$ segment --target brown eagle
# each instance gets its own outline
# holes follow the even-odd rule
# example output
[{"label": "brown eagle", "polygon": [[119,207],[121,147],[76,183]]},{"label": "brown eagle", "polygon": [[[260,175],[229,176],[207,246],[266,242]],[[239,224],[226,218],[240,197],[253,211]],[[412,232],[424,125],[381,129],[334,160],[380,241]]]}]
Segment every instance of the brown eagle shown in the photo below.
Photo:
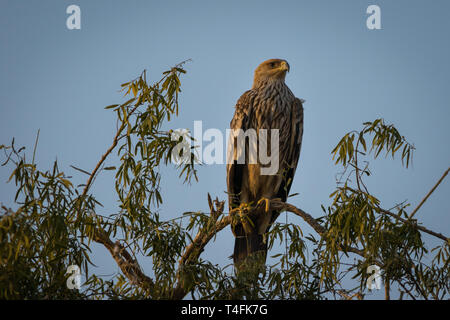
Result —
[{"label": "brown eagle", "polygon": [[[303,100],[296,98],[285,83],[285,77],[290,68],[287,60],[277,59],[270,59],[260,64],[255,71],[252,89],[247,91],[238,99],[234,116],[230,124],[232,131],[229,141],[227,168],[227,185],[230,211],[244,204],[255,205],[260,199],[280,199],[285,202],[292,184],[300,153],[303,131]],[[232,224],[232,230],[235,237],[235,244],[233,258],[236,267],[249,256],[262,251],[265,262],[267,251],[267,243],[265,235],[281,212],[267,211],[263,209],[253,209],[243,218],[235,220]],[[250,161],[251,148],[267,148],[268,150],[257,150],[258,155],[274,152],[271,136],[272,129],[278,129],[278,158],[277,171],[273,174],[262,174],[262,168],[269,166],[258,157],[257,161]],[[249,137],[244,138],[244,143],[239,147],[238,138],[232,134],[240,129],[245,132],[252,128],[256,132],[257,142],[252,144]],[[262,141],[261,131],[268,132]],[[237,160],[245,154],[244,161]]]}]

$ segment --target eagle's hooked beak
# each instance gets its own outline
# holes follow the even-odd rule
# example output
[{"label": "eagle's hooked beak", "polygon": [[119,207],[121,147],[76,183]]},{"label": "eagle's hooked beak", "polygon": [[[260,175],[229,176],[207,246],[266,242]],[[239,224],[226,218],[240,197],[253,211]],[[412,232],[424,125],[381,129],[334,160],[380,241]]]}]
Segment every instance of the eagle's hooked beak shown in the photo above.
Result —
[{"label": "eagle's hooked beak", "polygon": [[281,70],[289,72],[290,68],[288,63],[286,62],[288,61],[282,61],[281,64]]}]

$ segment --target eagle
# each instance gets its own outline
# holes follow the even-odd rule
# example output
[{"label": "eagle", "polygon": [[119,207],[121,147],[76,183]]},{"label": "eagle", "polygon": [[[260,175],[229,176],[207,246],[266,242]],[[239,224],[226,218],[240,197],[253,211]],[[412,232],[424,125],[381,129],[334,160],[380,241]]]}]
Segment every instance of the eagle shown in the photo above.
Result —
[{"label": "eagle", "polygon": [[[285,202],[289,194],[299,159],[303,133],[303,100],[295,97],[291,91],[285,83],[286,74],[290,69],[288,62],[282,59],[271,59],[261,63],[254,72],[254,79],[252,88],[241,95],[235,106],[235,112],[230,124],[231,131],[228,147],[227,174],[227,190],[230,213],[234,209],[247,206],[250,211],[245,216],[241,215],[239,219],[234,219],[231,228],[235,238],[235,243],[233,257],[234,263],[238,268],[248,257],[260,252],[265,262],[267,251],[266,234],[281,212],[274,210],[266,210],[266,206],[254,206],[263,199],[278,199]],[[258,157],[256,161],[251,161],[252,148],[267,148],[266,155],[274,151],[271,137],[274,128],[278,130],[278,156],[277,171],[272,174],[263,174],[264,168],[269,166]],[[236,132],[245,132],[252,128],[256,133],[256,143],[248,137],[244,138],[244,142],[239,145]],[[263,131],[270,133],[262,135]]]}]

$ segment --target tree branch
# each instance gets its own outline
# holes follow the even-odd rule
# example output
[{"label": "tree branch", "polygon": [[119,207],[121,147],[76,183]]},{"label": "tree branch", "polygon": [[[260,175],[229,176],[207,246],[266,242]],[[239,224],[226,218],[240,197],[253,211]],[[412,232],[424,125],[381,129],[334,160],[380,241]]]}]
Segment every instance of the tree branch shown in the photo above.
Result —
[{"label": "tree branch", "polygon": [[385,300],[390,300],[390,281],[387,277],[385,280]]},{"label": "tree branch", "polygon": [[[320,236],[324,236],[327,230],[314,218],[311,215],[289,203],[285,203],[277,199],[271,201],[271,208],[279,210],[285,210],[289,212],[293,213],[299,216],[313,228]],[[340,250],[344,252],[351,252],[359,255],[364,257],[364,251],[353,247],[349,247],[345,248],[341,247]],[[380,262],[375,261],[376,264],[381,265]]]},{"label": "tree branch", "polygon": [[[419,230],[425,233],[432,235],[445,241],[450,241],[450,239],[442,234],[440,233],[435,232],[424,227],[416,224],[415,227]],[[402,218],[397,214],[391,212],[387,210],[380,208],[379,207],[380,212],[388,215],[402,222],[406,223],[411,222],[407,220]]]},{"label": "tree branch", "polygon": [[[215,226],[206,230],[202,229],[199,230],[192,243],[187,246],[184,253],[179,261],[179,274],[185,265],[195,262],[203,251],[205,247],[212,238],[216,234],[230,224],[234,215],[239,212],[239,208],[236,208],[230,211],[229,215],[222,217],[218,222],[217,219],[223,213],[224,201],[220,201],[216,198],[214,207],[209,194],[208,195],[208,200],[212,216],[215,222]],[[291,204],[285,203],[278,199],[270,200],[266,199],[269,201],[270,210],[286,210],[299,216],[306,222],[322,237],[326,232],[326,229],[314,218],[309,214]],[[188,292],[180,276],[176,287],[173,290],[172,299],[183,299]],[[341,247],[341,251],[354,253],[364,257],[364,251],[357,248],[351,247],[345,248]],[[261,202],[256,206],[262,206],[266,204]],[[380,264],[377,260],[375,264]]]},{"label": "tree branch", "polygon": [[413,211],[411,214],[409,218],[411,219],[420,208],[434,191],[448,174],[450,170],[450,166],[444,173],[442,176],[434,186],[428,193],[425,197]]},{"label": "tree branch", "polygon": [[[81,197],[84,197],[87,193],[90,187],[93,180],[99,169],[109,155],[117,145],[118,141],[123,137],[120,137],[121,132],[123,131],[127,123],[123,122],[119,129],[117,131],[112,144],[102,156],[100,160],[90,175],[83,191]],[[139,106],[137,103],[132,110],[130,112],[128,116],[131,116]]]},{"label": "tree branch", "polygon": [[[208,203],[210,208],[211,220],[206,227],[200,228],[193,240],[186,248],[179,261],[178,272],[178,280],[172,294],[172,299],[183,299],[189,291],[182,279],[182,271],[185,266],[196,262],[206,246],[215,235],[230,224],[234,215],[238,214],[240,208],[236,208],[230,211],[228,215],[222,217],[219,221],[219,218],[223,213],[225,202],[217,199],[213,201],[208,193]],[[152,280],[142,272],[136,260],[121,246],[119,242],[113,243],[103,230],[96,230],[94,237],[94,241],[103,244],[110,252],[124,274],[128,278],[135,284],[143,288],[151,288],[155,285]],[[307,223],[322,237],[325,235],[327,230],[314,218],[309,214],[301,209],[291,204],[283,202],[279,199],[267,200],[270,210],[288,211],[300,217]],[[345,248],[341,247],[341,251],[354,253],[364,257],[364,251],[354,247],[349,247]],[[444,236],[417,225],[416,226],[419,230],[431,234],[444,240],[448,239]],[[408,221],[389,211],[380,208],[380,212],[387,214],[403,222],[408,222]],[[267,205],[267,203],[261,202],[256,205],[261,206]],[[379,266],[381,262],[375,261]]]},{"label": "tree branch", "polygon": [[[152,289],[154,285],[154,281],[143,273],[138,263],[122,245],[117,240],[114,244],[107,234],[102,228],[95,226],[93,237],[94,241],[101,244],[107,248],[125,276],[131,281],[131,283],[145,289]],[[83,191],[80,197],[82,199],[85,197],[91,185],[93,180],[101,166],[117,145],[119,140],[121,139],[120,135],[126,126],[123,122],[119,129],[118,129],[111,145],[103,155],[90,175],[87,181]],[[136,104],[129,114],[132,115],[139,105]],[[78,210],[81,210],[81,201]]]},{"label": "tree branch", "polygon": [[[227,216],[223,216],[219,221],[219,218],[223,213],[225,202],[217,199],[213,201],[208,193],[208,202],[212,219],[207,226],[199,230],[193,240],[186,248],[179,261],[178,272],[178,280],[172,294],[172,299],[182,299],[188,294],[188,289],[182,279],[182,271],[185,266],[196,262],[206,246],[215,235],[230,224],[234,215],[238,214],[239,208],[232,209]],[[97,231],[94,237],[94,241],[103,244],[110,252],[124,274],[128,278],[135,284],[143,288],[151,288],[155,285],[152,280],[142,272],[136,260],[121,246],[119,242],[113,243],[104,232],[99,233]],[[268,200],[270,210],[284,210],[292,213],[300,217],[317,232],[320,236],[324,236],[327,230],[314,218],[309,214],[301,209],[291,204],[283,202],[278,198],[273,200]],[[349,247],[345,248],[341,247],[341,251],[354,253],[364,257],[364,251],[354,247]],[[420,230],[438,237],[442,239],[447,240],[445,236],[436,233],[420,226],[415,226]],[[389,211],[381,209],[382,213],[387,214],[404,222],[409,222]],[[256,206],[262,206],[266,204],[261,202]],[[375,264],[382,265],[377,260]]]},{"label": "tree branch", "polygon": [[192,243],[187,246],[184,253],[179,261],[178,272],[178,281],[176,286],[173,290],[172,298],[178,300],[183,299],[186,295],[188,293],[185,284],[181,278],[182,269],[187,265],[196,261],[210,240],[220,231],[231,223],[231,217],[230,215],[222,217],[218,222],[217,220],[223,212],[225,202],[217,199],[213,202],[209,193],[208,194],[208,202],[212,219],[214,226],[209,228],[207,226],[205,229],[201,228],[197,233]]},{"label": "tree branch", "polygon": [[136,285],[144,289],[151,289],[154,287],[154,283],[152,279],[145,275],[142,271],[138,263],[122,245],[117,241],[114,243],[112,242],[103,230],[96,229],[93,240],[105,246],[111,254],[113,258],[116,262],[125,276],[130,280],[132,284]]}]

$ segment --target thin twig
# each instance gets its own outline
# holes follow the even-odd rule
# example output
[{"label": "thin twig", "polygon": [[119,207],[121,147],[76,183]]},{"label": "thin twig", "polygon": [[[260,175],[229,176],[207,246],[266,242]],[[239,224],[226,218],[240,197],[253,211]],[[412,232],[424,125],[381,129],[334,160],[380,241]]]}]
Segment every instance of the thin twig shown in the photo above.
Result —
[{"label": "thin twig", "polygon": [[33,153],[32,164],[36,163],[35,162],[35,156],[38,143],[39,139],[40,129],[38,129],[38,130],[35,142]]},{"label": "thin twig", "polygon": [[[153,280],[144,274],[137,262],[119,242],[114,243],[112,242],[103,228],[96,226],[94,231],[93,238],[94,241],[101,244],[107,248],[125,276],[133,283],[145,289],[149,289],[153,287]],[[112,144],[103,155],[90,175],[87,181],[84,189],[80,197],[82,199],[85,197],[93,181],[99,170],[103,165],[106,159],[117,145],[120,139],[120,135],[126,126],[124,122],[118,130],[113,140]],[[130,115],[140,106],[137,103],[134,108],[131,110]],[[81,210],[81,201],[78,210]]]},{"label": "thin twig", "polygon": [[415,209],[414,209],[409,218],[411,219],[420,208],[434,191],[448,174],[450,170],[450,167],[449,167],[435,185],[428,193],[425,197]]},{"label": "thin twig", "polygon": [[417,300],[416,299],[413,294],[411,294],[410,290],[405,287],[401,281],[398,281],[398,284],[404,289],[404,293],[405,291],[413,300]]},{"label": "thin twig", "polygon": [[[435,232],[424,227],[416,224],[415,227],[419,230],[425,233],[432,235],[441,239],[445,241],[449,241],[449,238],[440,233]],[[379,211],[384,214],[386,214],[402,222],[406,223],[411,222],[407,220],[400,217],[396,214],[386,210],[379,208]]]}]

